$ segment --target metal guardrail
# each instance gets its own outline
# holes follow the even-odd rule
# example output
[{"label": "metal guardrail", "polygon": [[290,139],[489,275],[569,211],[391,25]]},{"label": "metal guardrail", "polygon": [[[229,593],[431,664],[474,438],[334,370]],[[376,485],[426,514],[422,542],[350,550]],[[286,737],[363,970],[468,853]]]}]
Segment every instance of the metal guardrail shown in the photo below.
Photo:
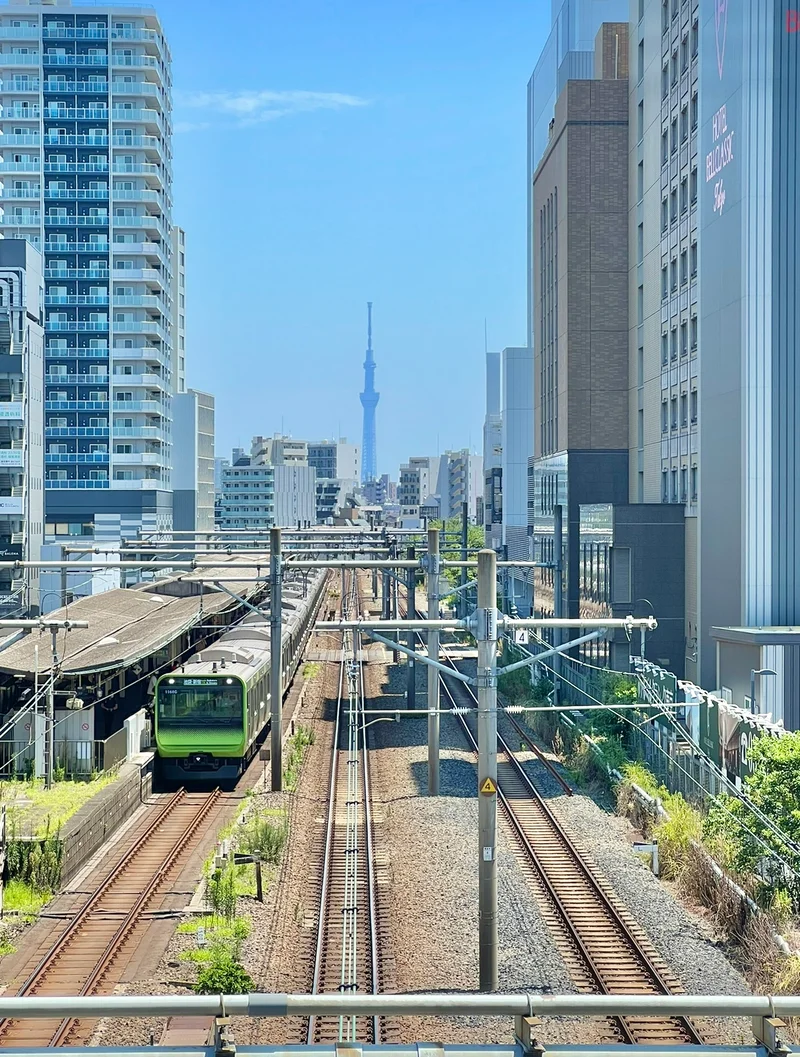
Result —
[{"label": "metal guardrail", "polygon": [[800,1015],[800,995],[773,996],[645,995],[544,995],[532,993],[439,992],[402,994],[316,994],[254,993],[246,995],[140,995],[136,996],[116,995],[26,997],[0,996],[0,1017],[47,1019],[57,1017],[123,1017],[184,1016],[276,1018],[317,1015],[467,1016],[520,1017],[567,1016],[590,1017],[668,1015],[750,1018],[782,1018]]}]

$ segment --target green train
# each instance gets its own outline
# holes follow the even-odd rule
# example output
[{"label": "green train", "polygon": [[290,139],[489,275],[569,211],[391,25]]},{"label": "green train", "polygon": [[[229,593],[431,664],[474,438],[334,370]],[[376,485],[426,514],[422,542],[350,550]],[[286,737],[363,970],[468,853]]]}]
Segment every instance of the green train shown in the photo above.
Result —
[{"label": "green train", "polygon": [[[162,780],[182,784],[198,781],[226,782],[237,778],[252,758],[270,720],[269,682],[270,678],[270,639],[269,614],[251,613],[212,645],[192,656],[181,668],[159,678],[156,688],[155,711],[155,734],[158,773]],[[322,601],[325,575],[316,571],[301,583],[286,583],[283,588],[282,609],[283,693],[293,678]]]}]

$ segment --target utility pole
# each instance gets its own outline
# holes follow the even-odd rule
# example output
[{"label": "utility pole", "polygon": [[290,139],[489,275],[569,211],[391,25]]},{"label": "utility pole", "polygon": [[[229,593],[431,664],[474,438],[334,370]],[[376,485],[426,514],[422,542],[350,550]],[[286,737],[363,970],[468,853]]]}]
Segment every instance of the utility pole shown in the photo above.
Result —
[{"label": "utility pole", "polygon": [[479,860],[479,985],[482,992],[497,991],[498,985],[496,820],[497,812],[497,655],[496,552],[485,548],[478,553],[477,609],[476,613],[478,712]]},{"label": "utility pole", "polygon": [[[440,736],[439,697],[440,678],[439,672],[432,666],[427,665],[428,748],[428,793],[432,796],[438,796],[440,788],[439,753]],[[431,527],[428,531],[427,575],[427,590],[428,620],[439,620],[439,530]],[[430,629],[427,636],[428,658],[439,661],[439,631]]]},{"label": "utility pole", "polygon": [[[411,622],[416,615],[415,599],[416,577],[416,569],[412,567],[406,570],[407,618]],[[416,706],[415,681],[415,660],[411,657],[407,658],[407,708],[412,711]],[[412,652],[415,648],[415,634],[414,630],[407,632],[406,641],[407,646]],[[415,560],[415,547],[412,545],[407,548],[406,557],[410,560]]]},{"label": "utility pole", "polygon": [[[554,505],[554,551],[553,556],[554,612],[555,618],[559,620],[563,618],[563,507],[559,505]],[[553,679],[553,693],[552,702],[554,706],[559,705],[561,688],[560,679],[562,660],[560,654],[555,654],[552,661]],[[561,627],[555,626],[553,630],[553,646],[559,646],[563,642]]]},{"label": "utility pole", "polygon": [[[463,501],[461,516],[461,561],[468,561],[468,503]],[[466,617],[468,610],[467,592],[465,588],[468,578],[468,571],[465,567],[461,567],[460,572],[460,584],[461,590],[458,595],[459,603],[459,614],[462,618]]]},{"label": "utility pole", "polygon": [[281,529],[276,527],[270,530],[270,653],[271,739],[271,787],[273,791],[282,791],[282,651],[281,647],[282,629],[282,572],[281,549]]},{"label": "utility pole", "polygon": [[[52,653],[51,670],[48,687],[46,729],[46,752],[45,785],[47,789],[52,789],[54,774],[54,689],[58,665],[57,636],[57,628],[51,628]],[[35,723],[35,716],[31,721]]]}]

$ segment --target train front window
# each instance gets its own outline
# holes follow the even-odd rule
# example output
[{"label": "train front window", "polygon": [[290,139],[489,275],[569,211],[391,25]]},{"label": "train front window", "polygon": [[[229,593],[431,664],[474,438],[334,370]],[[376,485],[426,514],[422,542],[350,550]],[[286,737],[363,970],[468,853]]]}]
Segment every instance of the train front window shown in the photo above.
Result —
[{"label": "train front window", "polygon": [[158,689],[157,722],[161,728],[193,726],[201,722],[204,726],[232,728],[241,728],[243,723],[243,686],[236,680],[229,682],[227,680],[176,678],[174,683],[163,679]]}]

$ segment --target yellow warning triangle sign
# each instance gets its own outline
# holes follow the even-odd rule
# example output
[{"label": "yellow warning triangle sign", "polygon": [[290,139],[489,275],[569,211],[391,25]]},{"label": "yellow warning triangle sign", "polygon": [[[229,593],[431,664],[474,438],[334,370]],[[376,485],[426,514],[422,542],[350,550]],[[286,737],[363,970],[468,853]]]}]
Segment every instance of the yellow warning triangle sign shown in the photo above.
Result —
[{"label": "yellow warning triangle sign", "polygon": [[491,795],[497,792],[496,786],[490,777],[486,777],[480,786],[480,791],[482,794]]}]

